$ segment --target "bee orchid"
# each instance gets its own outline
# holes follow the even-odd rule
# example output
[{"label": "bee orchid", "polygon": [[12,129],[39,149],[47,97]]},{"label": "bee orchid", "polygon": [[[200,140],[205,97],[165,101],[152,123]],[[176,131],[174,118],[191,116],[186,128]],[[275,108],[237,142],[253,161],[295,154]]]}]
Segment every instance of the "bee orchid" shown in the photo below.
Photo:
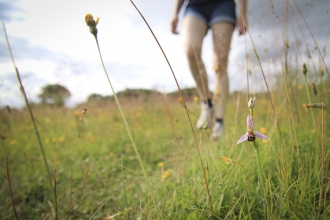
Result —
[{"label": "bee orchid", "polygon": [[247,126],[247,131],[237,142],[237,144],[241,144],[239,143],[246,141],[252,142],[255,141],[256,138],[265,139],[263,140],[268,140],[268,137],[260,132],[256,131],[253,130],[253,120],[251,116],[249,114],[247,117],[247,122],[246,120]]}]

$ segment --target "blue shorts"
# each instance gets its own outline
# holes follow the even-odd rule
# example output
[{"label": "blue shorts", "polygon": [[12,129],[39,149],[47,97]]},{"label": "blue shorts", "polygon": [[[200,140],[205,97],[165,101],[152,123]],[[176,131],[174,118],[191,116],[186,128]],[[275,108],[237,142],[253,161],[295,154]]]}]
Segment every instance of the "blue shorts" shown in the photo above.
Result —
[{"label": "blue shorts", "polygon": [[236,6],[234,1],[232,0],[222,0],[222,1],[206,4],[192,5],[188,5],[185,10],[184,15],[184,16],[188,16],[187,15],[196,17],[200,19],[204,22],[209,26],[219,22],[223,22],[232,23],[234,26],[236,23]]}]

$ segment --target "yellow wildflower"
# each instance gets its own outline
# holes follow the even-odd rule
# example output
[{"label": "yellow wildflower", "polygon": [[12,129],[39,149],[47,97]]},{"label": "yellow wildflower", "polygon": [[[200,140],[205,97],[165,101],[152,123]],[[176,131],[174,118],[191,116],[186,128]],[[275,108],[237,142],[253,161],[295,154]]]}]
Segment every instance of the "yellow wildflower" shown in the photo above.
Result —
[{"label": "yellow wildflower", "polygon": [[303,87],[304,86],[300,84],[299,86],[298,84],[298,88],[300,91]]},{"label": "yellow wildflower", "polygon": [[224,156],[222,156],[222,161],[226,163],[227,164],[229,164],[233,162],[233,160]]},{"label": "yellow wildflower", "polygon": [[51,121],[51,119],[47,117],[45,119],[45,123],[50,123]]},{"label": "yellow wildflower", "polygon": [[266,134],[267,131],[266,128],[262,127],[260,130],[261,133]]},{"label": "yellow wildflower", "polygon": [[96,25],[97,25],[100,18],[97,17],[96,20],[94,20],[92,14],[86,14],[85,19],[86,25],[89,26],[90,30],[91,33],[96,37],[97,37],[97,33],[98,31],[96,27]]},{"label": "yellow wildflower", "polygon": [[162,179],[166,179],[169,175],[170,177],[170,171],[168,170],[166,171],[165,171],[161,177]]},{"label": "yellow wildflower", "polygon": [[195,98],[193,98],[195,102],[198,102],[199,101],[199,97],[195,96],[193,97]]},{"label": "yellow wildflower", "polygon": [[157,166],[161,168],[162,166],[163,168],[164,164],[163,162],[159,162],[158,164],[157,162]]},{"label": "yellow wildflower", "polygon": [[18,142],[15,140],[11,140],[10,143],[10,145],[14,145]]}]

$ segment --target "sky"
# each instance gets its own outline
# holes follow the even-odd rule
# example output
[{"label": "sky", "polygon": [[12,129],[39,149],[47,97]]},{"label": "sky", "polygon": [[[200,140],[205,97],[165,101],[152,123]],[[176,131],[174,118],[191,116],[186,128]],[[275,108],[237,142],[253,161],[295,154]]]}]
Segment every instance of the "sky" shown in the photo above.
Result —
[{"label": "sky", "polygon": [[[159,47],[142,19],[129,0],[0,0],[0,20],[5,26],[12,52],[30,102],[40,102],[38,95],[44,85],[58,83],[68,88],[72,95],[67,104],[71,106],[85,101],[90,94],[112,95],[101,65],[95,41],[84,21],[85,15],[89,13],[101,18],[97,26],[99,43],[106,69],[116,92],[129,88],[155,89],[161,92],[170,92],[178,89],[171,71]],[[315,71],[324,66],[316,46],[320,48],[325,61],[330,62],[325,51],[329,51],[330,17],[330,0],[248,0],[248,13],[249,33],[239,37],[236,29],[233,35],[229,58],[228,71],[230,82],[230,91],[245,91],[247,87],[247,69],[251,73],[249,82],[250,92],[265,91],[265,84],[254,51],[257,51],[270,89],[275,89],[278,76],[283,66],[284,54],[283,45],[287,38],[289,43],[288,56],[291,70],[299,68],[304,61]],[[188,67],[187,61],[183,48],[183,40],[181,35],[173,35],[170,30],[170,21],[172,14],[174,0],[135,0],[134,2],[148,22],[166,54],[181,88],[194,87],[195,84]],[[20,107],[25,104],[21,94],[5,40],[3,28],[0,30],[0,108],[4,106]],[[203,43],[202,58],[209,76],[210,88],[213,88],[214,78],[212,68],[212,36],[208,32]],[[178,31],[181,32],[182,11],[181,9]]]}]

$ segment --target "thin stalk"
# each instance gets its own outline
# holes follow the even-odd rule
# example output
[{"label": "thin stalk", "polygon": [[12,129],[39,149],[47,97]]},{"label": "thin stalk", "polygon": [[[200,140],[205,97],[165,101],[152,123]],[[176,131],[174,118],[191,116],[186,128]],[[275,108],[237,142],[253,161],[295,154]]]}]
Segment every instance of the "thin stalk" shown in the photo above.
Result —
[{"label": "thin stalk", "polygon": [[135,143],[131,134],[130,128],[128,124],[124,113],[122,107],[116,94],[114,90],[107,72],[104,64],[100,49],[98,40],[96,35],[93,35],[95,38],[99,54],[103,69],[115,99],[123,119],[127,132],[132,144],[134,150],[136,154],[142,170],[144,177],[152,197],[152,199],[156,208],[159,219],[161,216],[154,193],[153,193],[148,177],[146,172],[141,158]]},{"label": "thin stalk", "polygon": [[[307,93],[307,95],[309,103],[312,103],[310,95],[310,93],[308,85],[307,78],[306,74],[304,74],[304,80]],[[311,113],[314,127],[316,133],[317,135],[316,128],[317,130],[316,126],[316,123],[314,115],[314,113],[313,109],[311,109]]]},{"label": "thin stalk", "polygon": [[259,179],[261,183],[263,194],[264,192],[264,197],[265,195],[265,190],[263,180],[263,173],[260,161],[260,155],[259,151],[258,146],[255,141],[251,143],[252,146],[257,155],[257,159],[259,174]]},{"label": "thin stalk", "polygon": [[[321,204],[323,199],[324,183],[324,103],[322,102],[322,135],[322,140],[321,157],[321,174],[320,189],[319,206],[319,214],[320,216],[321,208]],[[324,199],[324,201],[324,210],[326,203]],[[326,198],[326,194],[324,194],[324,198]]]},{"label": "thin stalk", "polygon": [[27,96],[22,83],[18,69],[16,66],[11,49],[7,35],[4,23],[2,23],[3,29],[4,29],[4,33],[6,40],[11,59],[15,69],[17,79],[19,83],[20,87],[20,89],[24,98],[25,104],[29,112],[33,125],[35,133],[36,134],[39,146],[42,153],[43,160],[45,165],[46,172],[48,173],[48,178],[53,198],[55,215],[55,219],[57,220],[58,218],[58,209],[57,202],[55,194],[54,186],[52,181],[52,177],[49,168],[45,152],[37,126],[31,109],[30,106]]},{"label": "thin stalk", "polygon": [[209,203],[210,205],[210,210],[213,216],[213,214],[214,214],[211,197],[209,187],[207,181],[207,177],[201,154],[201,153],[195,133],[188,110],[179,85],[177,79],[166,55],[159,42],[148,23],[142,14],[136,6],[132,0],[130,0],[133,5],[140,15],[146,24],[157,43],[164,56],[165,59],[171,71],[179,91],[182,98],[184,107],[185,107],[188,118],[192,131],[194,138],[195,144],[197,149],[201,164],[207,191]]},{"label": "thin stalk", "polygon": [[14,212],[15,216],[15,219],[17,220],[19,219],[18,216],[15,206],[13,194],[12,188],[11,184],[9,171],[8,160],[8,154],[6,157],[6,164],[7,178],[10,191],[11,198]]}]

